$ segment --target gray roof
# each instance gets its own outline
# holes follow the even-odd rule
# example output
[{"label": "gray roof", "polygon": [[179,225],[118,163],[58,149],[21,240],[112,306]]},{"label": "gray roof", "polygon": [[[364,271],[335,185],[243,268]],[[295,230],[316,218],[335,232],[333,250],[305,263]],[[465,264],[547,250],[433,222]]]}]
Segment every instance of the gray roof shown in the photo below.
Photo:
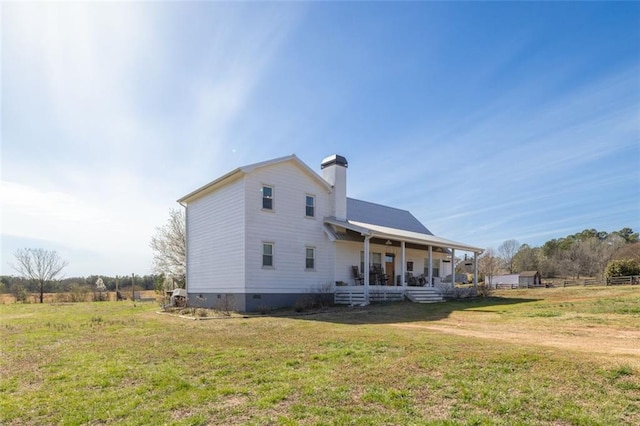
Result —
[{"label": "gray roof", "polygon": [[347,220],[365,223],[414,232],[433,235],[425,226],[408,211],[359,200],[351,198],[347,198]]}]

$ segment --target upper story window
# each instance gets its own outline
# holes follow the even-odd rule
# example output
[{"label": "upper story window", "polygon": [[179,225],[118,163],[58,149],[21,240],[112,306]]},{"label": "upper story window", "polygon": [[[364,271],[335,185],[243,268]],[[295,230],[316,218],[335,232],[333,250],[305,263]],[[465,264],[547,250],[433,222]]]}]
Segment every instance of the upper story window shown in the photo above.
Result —
[{"label": "upper story window", "polygon": [[308,217],[315,217],[315,197],[311,195],[306,195],[305,200],[305,215]]},{"label": "upper story window", "polygon": [[273,187],[268,186],[264,185],[261,190],[262,194],[262,209],[267,210],[273,210]]},{"label": "upper story window", "polygon": [[273,243],[263,243],[262,248],[262,266],[270,268],[273,267]]}]

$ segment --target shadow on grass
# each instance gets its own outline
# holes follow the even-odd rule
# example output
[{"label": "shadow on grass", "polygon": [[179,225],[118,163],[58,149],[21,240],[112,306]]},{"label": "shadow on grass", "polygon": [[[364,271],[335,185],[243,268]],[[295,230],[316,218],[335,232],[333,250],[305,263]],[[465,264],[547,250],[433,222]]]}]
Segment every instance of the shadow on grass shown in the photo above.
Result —
[{"label": "shadow on grass", "polygon": [[391,303],[380,303],[362,307],[335,306],[325,311],[296,313],[292,312],[290,314],[284,312],[277,316],[301,320],[316,321],[355,325],[372,324],[385,324],[407,322],[437,321],[448,317],[453,312],[471,310],[481,312],[499,312],[495,307],[534,302],[540,299],[512,298],[491,297],[485,298],[464,299],[439,303],[423,304],[413,303],[408,301]]}]

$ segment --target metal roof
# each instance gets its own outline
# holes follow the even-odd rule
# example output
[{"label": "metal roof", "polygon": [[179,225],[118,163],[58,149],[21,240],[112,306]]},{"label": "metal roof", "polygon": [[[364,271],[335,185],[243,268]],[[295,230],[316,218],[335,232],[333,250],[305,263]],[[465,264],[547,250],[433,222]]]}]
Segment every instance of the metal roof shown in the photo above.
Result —
[{"label": "metal roof", "polygon": [[391,207],[351,198],[347,198],[347,220],[352,221],[376,225],[424,234],[433,235],[425,226],[408,211]]},{"label": "metal roof", "polygon": [[326,218],[325,223],[336,226],[355,231],[367,236],[385,239],[392,239],[422,245],[430,245],[445,248],[482,253],[484,249],[477,247],[428,234],[389,227],[368,223],[364,223],[350,220],[346,221],[342,221],[335,218]]}]

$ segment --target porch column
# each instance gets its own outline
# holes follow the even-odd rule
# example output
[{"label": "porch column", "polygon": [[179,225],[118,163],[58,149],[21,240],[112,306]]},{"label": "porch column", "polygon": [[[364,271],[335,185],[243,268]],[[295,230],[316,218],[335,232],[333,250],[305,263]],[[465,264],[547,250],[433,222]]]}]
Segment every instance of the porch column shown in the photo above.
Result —
[{"label": "porch column", "polygon": [[369,296],[370,272],[369,274],[370,266],[370,236],[365,236],[364,241],[364,267],[365,271],[363,271],[364,275],[364,285],[365,303],[369,304]]},{"label": "porch column", "polygon": [[474,288],[476,288],[477,290],[478,282],[478,253],[476,252],[474,252],[474,278],[473,282]]},{"label": "porch column", "polygon": [[402,260],[401,275],[401,282],[403,287],[407,287],[405,286],[407,285],[405,276],[406,274],[406,258],[405,241],[401,241],[401,256]]},{"label": "porch column", "polygon": [[433,273],[432,268],[433,264],[432,260],[432,247],[430,244],[428,247],[428,281],[427,286],[432,288],[433,284]]},{"label": "porch column", "polygon": [[455,286],[455,249],[452,248],[451,251],[451,266],[452,282],[452,286]]}]

